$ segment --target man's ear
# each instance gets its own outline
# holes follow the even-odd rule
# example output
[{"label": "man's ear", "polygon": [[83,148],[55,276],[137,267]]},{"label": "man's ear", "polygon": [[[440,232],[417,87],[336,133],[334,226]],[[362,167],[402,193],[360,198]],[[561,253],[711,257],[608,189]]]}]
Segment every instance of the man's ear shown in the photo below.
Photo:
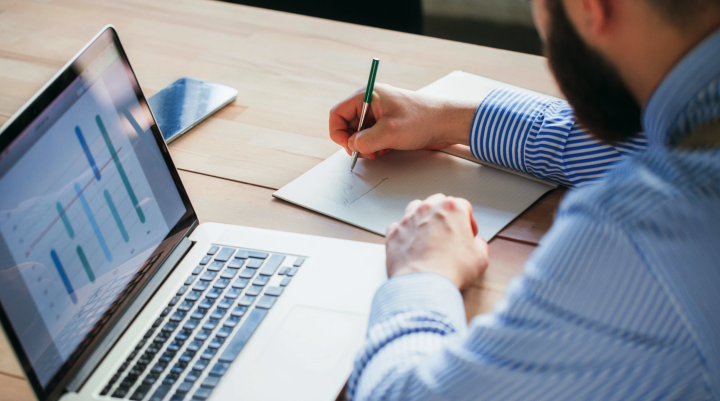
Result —
[{"label": "man's ear", "polygon": [[607,31],[610,25],[612,18],[616,0],[563,0],[567,14],[578,32],[585,41],[594,42],[594,39],[604,35]]}]

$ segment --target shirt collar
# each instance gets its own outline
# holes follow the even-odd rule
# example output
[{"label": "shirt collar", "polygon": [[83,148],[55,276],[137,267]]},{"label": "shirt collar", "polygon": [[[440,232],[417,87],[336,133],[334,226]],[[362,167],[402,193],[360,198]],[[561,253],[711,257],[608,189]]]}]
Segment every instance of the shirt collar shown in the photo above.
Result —
[{"label": "shirt collar", "polygon": [[656,89],[651,97],[643,114],[643,124],[650,146],[657,145],[663,146],[672,143],[677,137],[688,133],[679,129],[680,120],[698,95],[720,76],[720,28],[704,40],[674,66]]}]

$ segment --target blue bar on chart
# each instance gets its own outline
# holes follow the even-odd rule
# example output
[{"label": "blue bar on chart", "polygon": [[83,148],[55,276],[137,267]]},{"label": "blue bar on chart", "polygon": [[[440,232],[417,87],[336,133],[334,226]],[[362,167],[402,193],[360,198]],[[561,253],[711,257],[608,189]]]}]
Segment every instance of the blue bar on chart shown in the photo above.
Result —
[{"label": "blue bar on chart", "polygon": [[96,179],[99,181],[101,179],[100,172],[90,150],[88,146],[84,136],[79,126],[76,126],[75,129],[76,135],[84,152],[93,171]]},{"label": "blue bar on chart", "polygon": [[51,249],[50,255],[56,268],[67,291],[72,301],[75,305],[77,302],[77,297],[62,264],[55,250]]},{"label": "blue bar on chart", "polygon": [[78,183],[74,183],[74,187],[92,228],[106,257],[107,261],[112,261],[112,256],[109,249],[107,244],[102,234],[95,218],[83,193],[82,189]]}]

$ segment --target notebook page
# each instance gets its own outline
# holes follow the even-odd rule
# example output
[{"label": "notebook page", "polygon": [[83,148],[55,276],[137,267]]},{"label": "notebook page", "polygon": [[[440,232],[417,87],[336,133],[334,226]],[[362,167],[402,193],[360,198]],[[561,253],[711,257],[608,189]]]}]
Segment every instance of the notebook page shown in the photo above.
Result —
[{"label": "notebook page", "polygon": [[359,159],[354,171],[350,173],[351,157],[341,150],[275,193],[274,196],[384,236],[388,225],[402,219],[406,205],[414,199],[424,199],[432,194],[439,193],[468,199],[473,206],[473,212],[478,224],[479,235],[488,241],[506,225],[554,186],[472,162],[441,152],[424,150],[410,151],[393,151],[375,160]]}]

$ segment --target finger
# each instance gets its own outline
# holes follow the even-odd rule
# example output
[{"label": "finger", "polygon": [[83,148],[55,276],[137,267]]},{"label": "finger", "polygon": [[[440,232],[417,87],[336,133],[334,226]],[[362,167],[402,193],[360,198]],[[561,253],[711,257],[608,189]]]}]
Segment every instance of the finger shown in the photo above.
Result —
[{"label": "finger", "polygon": [[362,108],[362,94],[359,91],[336,105],[330,110],[329,123],[329,132],[332,140],[342,146],[348,151],[349,150],[347,146],[348,138],[356,129],[359,118]]},{"label": "finger", "polygon": [[417,199],[412,201],[407,205],[407,206],[404,213],[404,217],[409,217],[407,216],[412,215],[423,202],[421,200]]},{"label": "finger", "polygon": [[467,214],[469,216],[471,229],[473,233],[473,236],[477,236],[478,232],[478,226],[474,215],[472,212],[472,204],[467,200],[463,198],[453,198],[455,201],[458,207],[462,208]]},{"label": "finger", "polygon": [[399,223],[395,222],[389,225],[386,231],[386,238],[390,239],[391,238],[395,235],[399,226]]},{"label": "finger", "polygon": [[387,128],[387,120],[380,119],[377,123],[370,127],[354,134],[350,139],[352,142],[352,147],[361,153],[366,154],[374,153],[384,149],[391,149],[395,148],[396,139]]}]

